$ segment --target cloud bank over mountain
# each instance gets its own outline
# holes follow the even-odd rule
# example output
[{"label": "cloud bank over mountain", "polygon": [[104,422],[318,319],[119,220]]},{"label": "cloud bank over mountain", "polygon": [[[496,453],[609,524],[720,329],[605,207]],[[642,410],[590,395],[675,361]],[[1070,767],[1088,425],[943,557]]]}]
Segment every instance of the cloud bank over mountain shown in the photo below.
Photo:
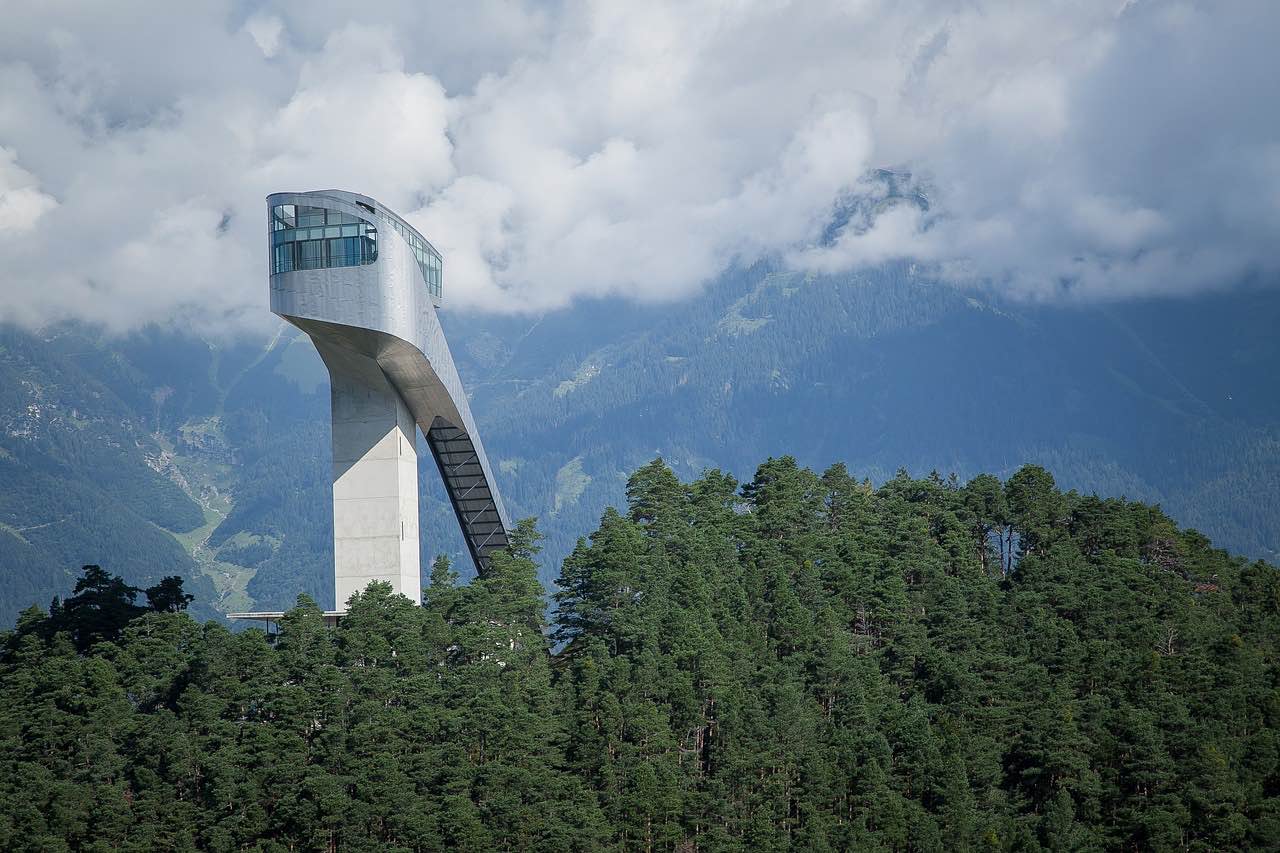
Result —
[{"label": "cloud bank over mountain", "polygon": [[[0,318],[31,324],[77,316],[120,328],[177,317],[210,327],[237,328],[265,323],[264,194],[281,189],[347,188],[372,194],[406,215],[446,254],[446,297],[452,309],[544,311],[585,295],[620,294],[640,300],[678,300],[730,263],[778,251],[803,268],[832,272],[909,257],[935,276],[1031,299],[1095,300],[1204,290],[1277,273],[1275,237],[1280,225],[1280,113],[1271,106],[1280,83],[1280,8],[1268,2],[856,2],[593,3],[243,2],[209,0],[180,4],[54,2],[10,9],[0,39]],[[875,175],[884,166],[906,173],[927,205],[895,204]],[[840,229],[831,229],[833,213],[858,197],[884,200]]]}]

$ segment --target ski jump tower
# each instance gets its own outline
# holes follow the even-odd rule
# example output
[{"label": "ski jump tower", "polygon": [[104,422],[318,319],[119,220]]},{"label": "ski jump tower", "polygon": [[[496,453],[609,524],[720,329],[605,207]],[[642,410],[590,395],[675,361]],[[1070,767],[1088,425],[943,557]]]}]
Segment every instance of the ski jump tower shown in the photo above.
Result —
[{"label": "ski jump tower", "polygon": [[[344,191],[329,190],[268,195],[271,311],[309,335],[330,373],[332,418],[335,609],[326,614],[334,620],[344,612],[347,599],[373,581],[385,581],[412,600],[421,601],[416,432],[419,427],[435,461],[477,570],[485,571],[492,551],[506,546],[510,524],[435,310],[442,302],[442,256],[418,231],[373,198]],[[229,617],[272,620],[278,613],[234,614]]]}]

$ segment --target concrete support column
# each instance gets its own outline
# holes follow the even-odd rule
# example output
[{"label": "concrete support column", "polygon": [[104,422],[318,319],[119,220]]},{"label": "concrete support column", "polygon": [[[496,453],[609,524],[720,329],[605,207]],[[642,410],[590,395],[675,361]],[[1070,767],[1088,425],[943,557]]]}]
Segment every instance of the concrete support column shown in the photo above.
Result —
[{"label": "concrete support column", "polygon": [[373,580],[388,581],[397,592],[421,603],[418,513],[418,478],[415,419],[374,359],[316,341],[331,377],[335,584],[336,607],[342,611],[352,593],[363,591]]}]

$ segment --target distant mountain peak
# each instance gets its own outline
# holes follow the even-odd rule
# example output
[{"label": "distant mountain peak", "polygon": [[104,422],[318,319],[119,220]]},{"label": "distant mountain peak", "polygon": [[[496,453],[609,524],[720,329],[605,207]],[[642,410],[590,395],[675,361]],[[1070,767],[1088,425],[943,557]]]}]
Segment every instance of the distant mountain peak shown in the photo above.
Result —
[{"label": "distant mountain peak", "polygon": [[850,230],[859,235],[871,229],[879,217],[889,210],[902,205],[911,205],[926,213],[930,210],[929,188],[910,171],[903,169],[877,168],[870,171],[852,187],[840,196],[818,242],[821,247],[831,247],[843,232]]}]

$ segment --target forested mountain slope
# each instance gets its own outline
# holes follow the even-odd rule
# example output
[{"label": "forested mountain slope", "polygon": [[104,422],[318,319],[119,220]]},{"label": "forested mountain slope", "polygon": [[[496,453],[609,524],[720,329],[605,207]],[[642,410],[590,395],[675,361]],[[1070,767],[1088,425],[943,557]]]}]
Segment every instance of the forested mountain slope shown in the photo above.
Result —
[{"label": "forested mountain slope", "polygon": [[[659,454],[685,478],[715,466],[745,477],[757,460],[787,450],[815,468],[843,458],[854,473],[882,483],[898,470],[1009,474],[1027,459],[1046,466],[1068,488],[1160,503],[1174,518],[1240,553],[1274,559],[1280,544],[1280,322],[1277,290],[1244,288],[1197,298],[1075,308],[1026,306],[936,284],[904,264],[843,276],[811,277],[765,263],[728,271],[698,296],[677,305],[642,306],[612,301],[588,302],[538,318],[442,316],[507,503],[515,516],[535,515],[547,536],[540,575],[549,583],[580,532],[594,524],[604,506],[621,502],[627,473]],[[121,339],[66,325],[34,334],[7,328],[0,343],[0,570],[16,580],[0,597],[0,615],[9,624],[25,602],[53,597],[81,563],[100,563],[143,587],[174,571],[192,579],[200,601],[223,610],[286,607],[301,590],[327,605],[332,601],[327,374],[309,342],[284,326],[272,340],[208,342],[179,330],[148,329]],[[423,561],[443,551],[466,572],[465,551],[428,455],[423,454]]]},{"label": "forested mountain slope", "polygon": [[1185,301],[1151,301],[1075,309],[1016,306],[935,284],[904,263],[848,276],[810,277],[763,264],[726,274],[701,297],[684,304],[644,309],[602,302],[536,321],[461,320],[448,326],[493,454],[508,476],[519,512],[539,514],[557,556],[571,547],[572,531],[592,523],[603,504],[619,501],[626,473],[657,453],[687,477],[715,465],[745,476],[757,460],[785,448],[818,468],[842,458],[858,474],[882,482],[902,466],[913,472],[1008,473],[1028,459],[1044,464],[1071,488],[1162,503],[1179,520],[1246,554],[1275,558],[1280,546],[1280,341],[1269,330],[1280,322],[1280,297],[1273,291],[1244,291]]},{"label": "forested mountain slope", "polygon": [[[100,561],[127,562],[133,581],[152,583],[169,574],[185,575],[204,600],[203,613],[212,614],[213,589],[173,535],[189,532],[203,524],[202,508],[168,474],[174,458],[162,436],[160,423],[171,395],[182,393],[192,401],[199,399],[175,361],[181,352],[171,345],[157,363],[146,357],[130,362],[118,342],[106,349],[77,334],[52,333],[44,338],[0,326],[0,578],[0,617],[8,624],[21,606],[66,590],[80,565]],[[142,375],[135,364],[180,373],[170,386],[162,375]]]},{"label": "forested mountain slope", "polygon": [[285,619],[274,646],[258,630],[236,634],[181,614],[148,614],[77,648],[58,620],[32,609],[0,641],[0,846],[16,850],[95,845],[118,848],[428,849],[877,850],[1273,849],[1280,841],[1280,580],[1275,566],[1229,556],[1148,505],[1062,493],[1041,467],[1022,467],[1005,482],[983,474],[966,483],[898,475],[874,489],[837,464],[819,475],[783,458],[767,460],[743,486],[717,470],[684,484],[660,461],[643,467],[626,483],[627,511],[608,510],[560,568],[557,622],[547,627],[533,555],[537,534],[525,524],[488,574],[463,587],[440,560],[421,608],[377,585],[358,597],[338,629],[326,629],[315,603],[305,600]]}]

